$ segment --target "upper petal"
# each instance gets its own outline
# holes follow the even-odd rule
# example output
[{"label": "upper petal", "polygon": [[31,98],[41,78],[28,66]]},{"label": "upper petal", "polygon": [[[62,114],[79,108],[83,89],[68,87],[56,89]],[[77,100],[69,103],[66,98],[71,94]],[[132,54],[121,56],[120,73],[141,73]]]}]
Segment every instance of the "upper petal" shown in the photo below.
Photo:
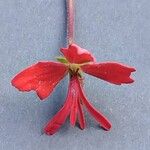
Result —
[{"label": "upper petal", "polygon": [[75,63],[79,64],[88,62],[92,62],[96,60],[95,59],[92,55],[91,53],[75,44],[70,44],[68,48],[61,48],[61,50],[60,50],[66,58],[70,63]]},{"label": "upper petal", "polygon": [[134,82],[134,80],[130,78],[131,73],[135,71],[135,69],[131,67],[123,65],[124,64],[120,64],[115,62],[105,62],[107,63],[91,64],[85,65],[81,67],[84,72],[88,74],[92,75],[99,78],[114,84],[120,85],[124,83],[130,83]]},{"label": "upper petal", "polygon": [[12,81],[12,85],[14,86],[21,91],[29,91],[33,90],[36,91],[40,99],[44,99],[44,98],[48,97],[60,80],[64,77],[67,72],[68,68],[64,65],[60,63],[50,62],[38,62],[38,63],[24,70],[15,76]]}]

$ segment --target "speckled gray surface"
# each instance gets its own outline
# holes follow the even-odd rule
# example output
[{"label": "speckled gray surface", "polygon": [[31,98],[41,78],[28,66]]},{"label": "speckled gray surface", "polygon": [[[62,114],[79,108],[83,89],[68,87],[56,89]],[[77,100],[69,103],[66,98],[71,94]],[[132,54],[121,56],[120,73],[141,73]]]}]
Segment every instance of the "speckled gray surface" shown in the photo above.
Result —
[{"label": "speckled gray surface", "polygon": [[59,55],[58,51],[60,47],[65,46],[66,42],[66,22],[65,17],[66,13],[64,0],[1,0],[0,3],[0,150],[71,150],[149,150],[150,144],[150,52],[150,0],[76,0],[76,42],[81,46],[91,51],[96,57],[98,61],[113,60],[126,63],[137,68],[137,72],[133,76],[137,82],[128,86],[117,86],[98,80],[94,77],[86,76],[86,80],[85,87],[87,95],[93,104],[99,109],[111,120],[113,127],[111,131],[107,132],[100,129],[97,124],[88,114],[85,115],[89,126],[83,131],[79,130],[78,127],[72,128],[67,121],[58,133],[52,136],[41,135],[41,130],[43,126],[60,108],[63,103],[66,94],[67,84],[67,78],[61,82],[60,86],[58,86],[52,96],[47,99],[47,101],[41,102],[33,92],[27,93],[18,92],[15,88],[11,87],[10,82],[11,78],[19,71],[28,66],[40,60],[53,60],[55,56]]}]

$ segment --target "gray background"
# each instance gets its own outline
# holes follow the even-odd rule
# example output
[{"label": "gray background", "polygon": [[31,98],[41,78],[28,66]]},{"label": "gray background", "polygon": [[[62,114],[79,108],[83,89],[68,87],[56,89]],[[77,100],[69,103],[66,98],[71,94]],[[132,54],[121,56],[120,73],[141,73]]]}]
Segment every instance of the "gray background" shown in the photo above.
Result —
[{"label": "gray background", "polygon": [[87,127],[83,132],[77,127],[71,128],[68,120],[58,133],[52,136],[41,135],[41,130],[43,126],[61,107],[64,101],[66,95],[67,85],[67,78],[64,79],[49,98],[45,101],[41,102],[37,97],[34,92],[24,93],[19,92],[10,85],[11,78],[18,72],[24,68],[40,60],[54,60],[55,56],[59,55],[58,48],[66,46],[66,17],[65,0],[0,0],[0,150],[71,150],[150,150],[150,57],[150,0],[76,0],[76,33],[75,38],[77,43],[81,46],[91,51],[96,57],[97,61],[115,60],[136,67],[137,71],[133,76],[136,81],[133,85],[116,86],[97,79],[90,76],[86,76],[85,89],[88,97],[95,106],[99,109],[111,120],[113,127],[111,131],[107,132],[100,129],[97,124],[90,115],[86,112]]}]

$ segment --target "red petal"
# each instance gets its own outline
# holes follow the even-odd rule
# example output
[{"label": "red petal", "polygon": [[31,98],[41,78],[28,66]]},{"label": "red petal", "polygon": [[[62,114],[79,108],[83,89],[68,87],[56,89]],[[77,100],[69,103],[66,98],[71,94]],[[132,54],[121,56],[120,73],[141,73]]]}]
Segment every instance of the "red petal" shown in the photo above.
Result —
[{"label": "red petal", "polygon": [[110,130],[111,126],[111,124],[107,118],[99,111],[96,110],[90,103],[87,99],[85,95],[84,94],[83,89],[82,89],[80,84],[78,80],[77,81],[79,90],[81,98],[84,104],[87,108],[88,110],[91,114],[101,125],[105,130]]},{"label": "red petal", "polygon": [[75,126],[76,121],[77,117],[78,107],[77,99],[78,101],[78,90],[74,89],[77,87],[73,87],[75,88],[71,90],[74,90],[71,92],[73,92],[71,96],[72,98],[73,103],[71,107],[70,120],[71,125],[74,126]]},{"label": "red petal", "polygon": [[88,62],[92,62],[96,60],[95,59],[92,55],[91,53],[84,49],[83,49],[77,45],[76,44],[72,44],[67,48],[61,48],[61,51],[66,58],[70,63],[75,63],[79,64]]},{"label": "red petal", "polygon": [[107,81],[114,84],[120,85],[124,83],[125,83],[125,84],[134,82],[134,80],[130,78],[131,73],[135,71],[135,69],[131,67],[123,65],[124,64],[121,64],[113,62],[105,62],[107,63],[91,64],[85,65],[81,67],[84,72],[86,73],[94,76]]},{"label": "red petal", "polygon": [[77,119],[77,114],[78,116],[78,118],[81,129],[84,129],[85,127],[85,121],[82,109],[80,103],[79,91],[77,82],[77,78],[76,76],[71,78],[72,82],[74,82],[72,88],[72,92],[70,96],[72,97],[73,104],[72,104],[70,116],[70,122],[72,126],[76,126],[75,125]]},{"label": "red petal", "polygon": [[68,68],[64,65],[60,63],[50,62],[40,62],[24,70],[14,77],[11,84],[21,91],[29,91],[33,90],[37,92],[37,94],[41,100],[49,96],[53,90],[54,88],[58,83],[65,75],[67,72]]},{"label": "red petal", "polygon": [[74,80],[71,80],[69,85],[67,97],[66,101],[64,105],[58,113],[50,120],[46,126],[45,125],[44,131],[46,134],[51,135],[57,132],[64,123],[68,116],[71,110],[73,100],[72,97],[73,99],[72,95],[74,92]]},{"label": "red petal", "polygon": [[72,104],[72,100],[68,95],[68,97],[65,104],[64,105],[58,113],[50,120],[44,128],[44,132],[49,135],[52,135],[57,132],[64,123],[68,116],[70,112],[71,102]]},{"label": "red petal", "polygon": [[84,129],[86,125],[86,124],[83,111],[81,105],[80,99],[78,99],[78,118],[81,130],[82,129]]}]

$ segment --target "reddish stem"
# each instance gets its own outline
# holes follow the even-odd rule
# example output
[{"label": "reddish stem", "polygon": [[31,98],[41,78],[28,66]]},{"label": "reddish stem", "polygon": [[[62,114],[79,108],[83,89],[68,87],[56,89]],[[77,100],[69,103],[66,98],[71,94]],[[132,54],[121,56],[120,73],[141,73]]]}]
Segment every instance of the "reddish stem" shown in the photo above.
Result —
[{"label": "reddish stem", "polygon": [[67,31],[68,45],[69,45],[73,43],[74,33],[74,0],[66,0],[67,6]]}]

